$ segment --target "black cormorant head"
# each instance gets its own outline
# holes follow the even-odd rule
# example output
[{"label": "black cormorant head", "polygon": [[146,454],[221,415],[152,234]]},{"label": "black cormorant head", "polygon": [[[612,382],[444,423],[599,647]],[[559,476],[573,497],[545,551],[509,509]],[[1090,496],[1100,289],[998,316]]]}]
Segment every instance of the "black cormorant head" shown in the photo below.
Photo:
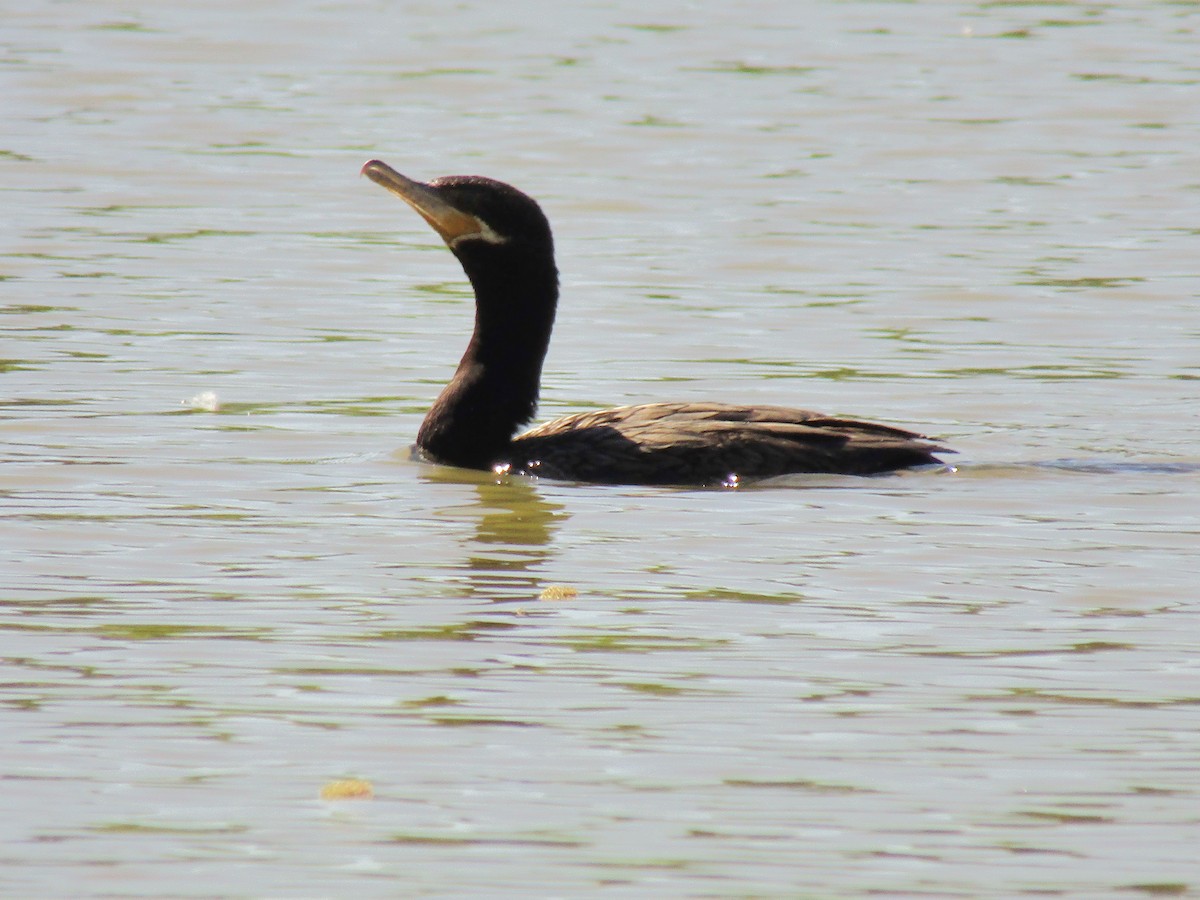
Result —
[{"label": "black cormorant head", "polygon": [[363,166],[362,173],[405,201],[419,213],[469,269],[468,260],[478,254],[491,255],[485,248],[499,249],[504,255],[521,256],[528,254],[553,256],[552,236],[547,218],[534,200],[508,184],[481,176],[446,176],[424,183],[407,178],[379,160],[371,160]]}]

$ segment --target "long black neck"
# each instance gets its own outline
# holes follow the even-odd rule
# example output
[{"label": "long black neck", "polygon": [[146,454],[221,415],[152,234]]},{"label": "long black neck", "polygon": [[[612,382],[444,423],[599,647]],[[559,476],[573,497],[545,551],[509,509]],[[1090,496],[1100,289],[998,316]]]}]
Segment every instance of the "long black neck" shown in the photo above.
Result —
[{"label": "long black neck", "polygon": [[476,294],[475,330],[455,373],[427,413],[417,436],[417,446],[427,455],[442,463],[485,470],[503,459],[517,429],[536,413],[542,364],[548,348],[557,304],[558,284],[552,246],[492,244],[477,240],[463,243],[456,251]]}]

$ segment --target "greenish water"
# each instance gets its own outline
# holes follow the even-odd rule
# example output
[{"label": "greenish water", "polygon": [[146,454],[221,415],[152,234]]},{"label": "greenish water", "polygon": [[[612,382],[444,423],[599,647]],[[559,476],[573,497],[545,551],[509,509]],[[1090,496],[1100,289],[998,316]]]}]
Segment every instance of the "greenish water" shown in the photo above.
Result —
[{"label": "greenish water", "polygon": [[[8,814],[0,824],[0,895],[77,897],[376,896],[1185,896],[1200,889],[1200,735],[1197,295],[1195,53],[1200,7],[1178,3],[750,3],[728,8],[661,5],[181,4],[148,7],[37,2],[6,13],[0,71],[8,124],[0,144],[7,226],[0,248],[0,717]],[[692,491],[524,482],[415,464],[406,455],[424,410],[460,354],[472,314],[459,267],[418,218],[356,174],[370,156],[419,178],[469,171],[507,179],[540,198],[555,225],[564,292],[540,415],[662,398],[792,404],[913,426],[955,446],[954,469],[871,479],[799,477],[732,490]],[[371,782],[372,799],[320,800],[321,787],[347,777]]]}]

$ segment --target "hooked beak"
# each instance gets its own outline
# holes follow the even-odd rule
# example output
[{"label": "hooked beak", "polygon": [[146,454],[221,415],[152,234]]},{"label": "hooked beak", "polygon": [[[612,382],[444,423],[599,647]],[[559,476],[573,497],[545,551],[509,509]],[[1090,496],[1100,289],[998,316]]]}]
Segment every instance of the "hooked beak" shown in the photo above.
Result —
[{"label": "hooked beak", "polygon": [[467,237],[482,236],[488,231],[488,227],[475,216],[458,210],[443,199],[435,188],[427,184],[410,179],[396,171],[380,160],[370,160],[362,168],[361,173],[403,200],[419,213],[452,249],[456,242]]}]

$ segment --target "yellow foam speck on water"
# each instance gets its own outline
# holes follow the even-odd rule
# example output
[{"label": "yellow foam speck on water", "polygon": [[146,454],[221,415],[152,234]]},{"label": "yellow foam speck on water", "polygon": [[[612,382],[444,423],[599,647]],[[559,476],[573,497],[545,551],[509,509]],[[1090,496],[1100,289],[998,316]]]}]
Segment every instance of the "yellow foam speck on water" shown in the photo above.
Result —
[{"label": "yellow foam speck on water", "polygon": [[573,587],[565,585],[550,585],[543,590],[539,596],[539,600],[548,600],[552,601],[557,600],[572,599],[578,596],[578,590]]},{"label": "yellow foam speck on water", "polygon": [[357,779],[347,779],[329,782],[322,787],[320,793],[321,799],[326,800],[355,799],[368,799],[373,797],[373,788],[370,782]]}]

